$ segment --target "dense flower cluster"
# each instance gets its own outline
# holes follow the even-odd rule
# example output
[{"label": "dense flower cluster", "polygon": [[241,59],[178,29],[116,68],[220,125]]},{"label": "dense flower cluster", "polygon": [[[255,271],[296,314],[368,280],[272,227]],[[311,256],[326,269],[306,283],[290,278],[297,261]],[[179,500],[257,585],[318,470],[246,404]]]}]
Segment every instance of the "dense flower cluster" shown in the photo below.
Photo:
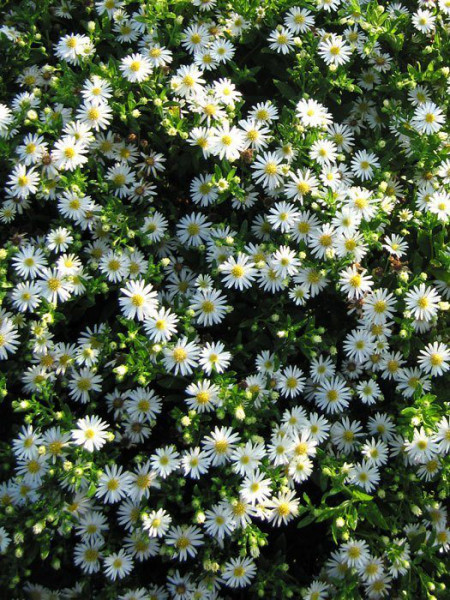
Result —
[{"label": "dense flower cluster", "polygon": [[445,590],[443,557],[450,547],[447,511],[450,453],[448,312],[450,297],[448,226],[450,214],[450,165],[448,125],[450,3],[446,0],[422,0],[412,3],[342,0],[227,2],[220,0],[113,0],[34,3],[24,0],[11,5],[0,27],[0,46],[5,57],[0,123],[4,196],[0,204],[1,254],[0,358],[2,362],[2,482],[0,486],[0,545],[3,585],[12,598],[98,598],[128,600],[191,600],[243,597],[326,599],[432,598]]}]

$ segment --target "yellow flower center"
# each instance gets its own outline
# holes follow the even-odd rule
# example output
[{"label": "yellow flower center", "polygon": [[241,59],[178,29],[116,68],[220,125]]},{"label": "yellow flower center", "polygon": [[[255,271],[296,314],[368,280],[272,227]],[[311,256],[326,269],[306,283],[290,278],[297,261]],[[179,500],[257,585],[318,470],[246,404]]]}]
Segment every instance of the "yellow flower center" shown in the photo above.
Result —
[{"label": "yellow flower center", "polygon": [[350,278],[349,282],[352,287],[357,288],[361,286],[361,284],[362,280],[360,275],[356,274]]},{"label": "yellow flower center", "polygon": [[84,558],[86,562],[95,562],[97,561],[99,556],[99,552],[94,548],[89,548],[85,550],[84,554]]},{"label": "yellow flower center", "polygon": [[147,474],[142,474],[137,477],[135,482],[138,488],[143,489],[145,489],[149,487],[151,483],[151,477]]},{"label": "yellow flower center", "polygon": [[214,445],[216,453],[219,454],[224,454],[227,450],[229,445],[227,440],[217,440]]},{"label": "yellow flower center", "polygon": [[187,548],[190,544],[190,539],[183,535],[179,537],[175,544],[175,545],[179,550],[183,550]]},{"label": "yellow flower center", "polygon": [[191,87],[194,85],[195,81],[193,77],[189,75],[185,75],[183,79],[183,84],[189,87]]},{"label": "yellow flower center", "polygon": [[28,463],[27,468],[27,469],[30,474],[34,474],[38,473],[41,469],[39,462],[35,460],[32,460]]},{"label": "yellow flower center", "polygon": [[89,109],[88,114],[88,118],[93,121],[98,120],[100,116],[100,112],[98,108],[94,107],[93,107]]},{"label": "yellow flower center", "polygon": [[[300,194],[305,195],[309,193],[311,188],[309,184],[303,181],[301,181],[297,183],[297,189]],[[309,231],[309,227],[308,225],[308,229]]]},{"label": "yellow flower center", "polygon": [[240,578],[244,576],[245,574],[245,570],[243,566],[236,566],[233,571],[234,578],[235,577]]},{"label": "yellow flower center", "polygon": [[243,277],[245,272],[243,267],[240,265],[236,265],[231,269],[231,273],[234,278],[238,279]]},{"label": "yellow flower center", "polygon": [[107,484],[107,489],[110,491],[116,491],[119,487],[119,483],[118,479],[114,478],[113,478],[109,480]]},{"label": "yellow flower center", "polygon": [[143,306],[145,302],[145,298],[140,294],[135,294],[131,296],[131,301],[134,307],[141,307]]},{"label": "yellow flower center", "polygon": [[48,281],[48,288],[53,292],[55,292],[59,290],[61,286],[61,282],[58,279],[54,278],[50,278]]},{"label": "yellow flower center", "polygon": [[350,558],[355,559],[360,557],[361,553],[360,547],[352,546],[348,551]]},{"label": "yellow flower center", "polygon": [[196,397],[198,404],[203,405],[207,404],[210,400],[210,393],[205,390],[200,392],[196,395]]},{"label": "yellow flower center", "polygon": [[80,391],[89,391],[91,388],[91,380],[88,378],[80,378],[77,382],[77,386]]},{"label": "yellow flower center", "polygon": [[434,354],[431,354],[430,361],[433,367],[436,367],[441,366],[444,361],[444,360],[441,354],[436,353],[432,353]]},{"label": "yellow flower center", "polygon": [[278,170],[277,164],[272,162],[270,162],[266,164],[264,168],[264,172],[269,175],[272,176],[277,174]]},{"label": "yellow flower center", "polygon": [[187,231],[189,235],[194,236],[198,235],[200,231],[200,229],[199,225],[195,223],[191,223],[187,228]]},{"label": "yellow flower center", "polygon": [[185,349],[180,347],[173,349],[173,358],[176,363],[180,363],[182,362],[186,359],[188,355]]},{"label": "yellow flower center", "polygon": [[276,510],[279,516],[284,517],[290,514],[290,508],[288,503],[287,502],[283,502],[279,504]]},{"label": "yellow flower center", "polygon": [[426,297],[421,297],[417,302],[418,306],[422,309],[424,309],[428,307],[430,303],[429,304],[429,299]]},{"label": "yellow flower center", "polygon": [[149,53],[152,58],[158,58],[161,56],[162,52],[160,48],[152,48]]}]

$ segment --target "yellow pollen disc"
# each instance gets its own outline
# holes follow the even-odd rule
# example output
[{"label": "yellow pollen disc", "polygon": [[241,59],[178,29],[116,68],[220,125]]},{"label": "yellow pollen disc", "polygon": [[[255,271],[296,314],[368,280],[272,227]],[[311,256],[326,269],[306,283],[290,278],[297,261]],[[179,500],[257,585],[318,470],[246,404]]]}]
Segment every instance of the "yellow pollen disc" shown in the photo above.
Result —
[{"label": "yellow pollen disc", "polygon": [[86,439],[93,439],[95,436],[95,432],[93,429],[89,428],[90,429],[85,430],[84,434]]},{"label": "yellow pollen disc", "polygon": [[195,81],[193,77],[189,75],[185,75],[185,76],[183,79],[183,84],[189,87],[191,87],[194,85]]},{"label": "yellow pollen disc", "polygon": [[298,384],[298,380],[294,377],[288,377],[286,381],[286,386],[290,389],[294,389],[296,388]]},{"label": "yellow pollen disc", "polygon": [[137,486],[141,489],[144,489],[149,487],[151,482],[151,477],[147,474],[142,474],[137,477],[135,482]]},{"label": "yellow pollen disc", "polygon": [[215,450],[218,454],[222,454],[226,452],[228,448],[229,445],[227,441],[225,440],[218,440],[220,441],[216,441],[214,445],[215,449]]},{"label": "yellow pollen disc", "polygon": [[[310,188],[309,184],[303,181],[297,183],[297,189],[300,194],[305,195],[309,193],[311,188]],[[309,230],[309,225],[308,228]]]},{"label": "yellow pollen disc", "polygon": [[133,306],[137,307],[141,307],[144,305],[145,301],[144,297],[142,295],[138,294],[134,294],[131,298],[131,303],[132,301]]},{"label": "yellow pollen disc", "polygon": [[188,354],[187,353],[183,348],[179,347],[174,349],[172,354],[175,361],[175,362],[180,363],[187,359]]},{"label": "yellow pollen disc", "polygon": [[303,456],[307,455],[308,446],[305,442],[301,442],[295,446],[295,454],[298,456]]},{"label": "yellow pollen disc", "polygon": [[348,552],[349,556],[353,559],[359,558],[361,551],[359,547],[351,547]]},{"label": "yellow pollen disc", "polygon": [[89,548],[85,550],[84,554],[84,558],[86,562],[93,562],[97,561],[99,556],[99,552],[95,549],[93,548]]},{"label": "yellow pollen disc", "polygon": [[327,397],[328,401],[333,402],[335,402],[338,398],[338,392],[335,390],[329,390],[327,393]]},{"label": "yellow pollen disc", "polygon": [[179,550],[183,550],[187,548],[190,544],[190,540],[185,536],[180,536],[176,542],[175,545]]},{"label": "yellow pollen disc", "polygon": [[435,353],[431,355],[430,360],[431,363],[433,367],[436,367],[441,366],[444,361],[443,357],[439,354]]},{"label": "yellow pollen disc", "polygon": [[55,292],[60,289],[61,285],[61,283],[58,279],[54,278],[50,278],[47,284],[49,289],[53,292]]},{"label": "yellow pollen disc", "polygon": [[238,279],[243,277],[245,272],[243,267],[240,265],[236,265],[231,269],[231,273],[233,276],[234,277]]},{"label": "yellow pollen disc", "polygon": [[109,261],[108,266],[111,271],[116,271],[120,269],[120,261],[119,261],[116,259],[111,259],[113,260]]},{"label": "yellow pollen disc", "polygon": [[41,469],[40,464],[35,460],[31,460],[28,464],[27,469],[30,474],[34,474],[38,473]]},{"label": "yellow pollen disc", "polygon": [[198,235],[200,231],[200,227],[195,223],[191,223],[187,228],[187,231],[189,235],[193,236]]},{"label": "yellow pollen disc", "polygon": [[210,400],[210,396],[209,392],[205,391],[201,391],[196,395],[196,399],[198,403],[198,404],[203,405],[207,404]]},{"label": "yellow pollen disc", "polygon": [[121,174],[116,174],[113,180],[115,185],[120,186],[124,185],[126,181],[126,179],[125,175]]},{"label": "yellow pollen disc", "polygon": [[100,118],[100,110],[99,112],[98,108],[93,107],[89,109],[88,113],[88,117],[89,119],[94,121]]},{"label": "yellow pollen disc", "polygon": [[80,378],[77,383],[77,386],[79,390],[84,391],[89,391],[91,388],[91,380],[88,378]]},{"label": "yellow pollen disc", "polygon": [[276,174],[277,174],[278,170],[277,164],[269,162],[265,165],[264,170],[265,173],[272,176]]},{"label": "yellow pollen disc", "polygon": [[290,511],[289,504],[284,502],[279,504],[276,510],[279,516],[284,517],[290,514]]},{"label": "yellow pollen disc", "polygon": [[361,287],[360,286],[362,281],[361,276],[357,274],[357,275],[352,276],[349,281],[350,285],[355,288]]},{"label": "yellow pollen disc", "polygon": [[109,480],[107,484],[107,489],[110,491],[114,491],[118,489],[119,487],[119,481],[115,478],[113,478]]}]

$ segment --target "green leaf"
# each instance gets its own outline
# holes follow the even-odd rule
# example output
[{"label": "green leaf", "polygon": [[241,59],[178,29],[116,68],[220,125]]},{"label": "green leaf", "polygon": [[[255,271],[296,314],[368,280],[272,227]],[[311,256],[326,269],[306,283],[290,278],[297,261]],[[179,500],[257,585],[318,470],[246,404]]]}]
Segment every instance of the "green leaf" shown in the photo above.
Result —
[{"label": "green leaf", "polygon": [[366,519],[373,525],[380,528],[389,531],[390,527],[380,510],[376,504],[372,502],[372,503],[365,505],[361,512]]},{"label": "green leaf", "polygon": [[297,523],[297,528],[299,529],[305,527],[315,521],[315,516],[312,514],[310,514],[306,516]]},{"label": "green leaf", "polygon": [[410,548],[412,553],[416,552],[423,544],[425,541],[427,533],[425,529],[422,531],[417,535],[412,538],[410,542]]},{"label": "green leaf", "polygon": [[283,81],[278,80],[274,80],[273,82],[277,88],[278,88],[282,95],[284,97],[287,99],[292,100],[296,99],[297,95],[298,95],[292,87],[287,83]]},{"label": "green leaf", "polygon": [[372,496],[361,491],[356,489],[352,489],[351,492],[352,497],[357,500],[364,501],[369,501],[373,500],[373,496]]}]

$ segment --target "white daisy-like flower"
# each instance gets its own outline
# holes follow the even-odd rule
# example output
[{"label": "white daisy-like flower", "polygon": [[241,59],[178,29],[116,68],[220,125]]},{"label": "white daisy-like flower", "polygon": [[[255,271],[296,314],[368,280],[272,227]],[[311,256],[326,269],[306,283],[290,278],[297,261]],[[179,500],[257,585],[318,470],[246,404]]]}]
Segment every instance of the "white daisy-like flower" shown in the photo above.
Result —
[{"label": "white daisy-like flower", "polygon": [[158,307],[157,294],[153,289],[153,286],[140,279],[127,282],[125,287],[121,289],[122,296],[118,299],[121,307],[122,311],[126,318],[131,319],[136,318],[142,321],[154,314]]},{"label": "white daisy-like flower", "polygon": [[227,288],[233,287],[241,290],[246,289],[252,286],[252,283],[256,276],[256,269],[249,257],[242,253],[238,253],[236,259],[232,256],[226,261],[220,264],[219,269],[224,276],[223,281]]},{"label": "white daisy-like flower", "polygon": [[280,26],[272,31],[268,38],[269,43],[269,48],[283,54],[287,54],[292,51],[295,45],[294,42],[294,37],[292,31],[288,28]]},{"label": "white daisy-like flower", "polygon": [[188,342],[187,338],[183,337],[175,343],[173,347],[164,349],[164,355],[163,362],[166,369],[173,370],[174,374],[186,375],[191,374],[193,370],[198,364],[199,348],[195,342]]},{"label": "white daisy-like flower", "polygon": [[125,78],[132,83],[145,81],[149,76],[152,70],[151,64],[148,58],[139,53],[134,53],[134,54],[124,57],[121,61],[119,68]]},{"label": "white daisy-like flower", "polygon": [[450,351],[446,344],[438,342],[428,344],[424,349],[420,351],[419,360],[419,366],[424,372],[429,373],[433,376],[439,376],[441,375],[450,369]]},{"label": "white daisy-like flower", "polygon": [[343,271],[341,271],[339,281],[342,291],[345,292],[350,299],[359,299],[366,293],[370,291],[373,284],[372,277],[368,275],[366,275],[367,271],[366,269],[358,270],[356,265],[349,267]]},{"label": "white daisy-like flower", "polygon": [[150,315],[145,317],[144,325],[145,331],[147,335],[152,341],[156,343],[169,341],[177,331],[177,324],[179,320],[176,314],[173,313],[168,309],[162,307],[158,310],[153,311]]},{"label": "white daisy-like flower", "polygon": [[363,181],[372,179],[374,175],[374,170],[380,167],[380,164],[375,154],[364,150],[356,152],[352,159],[351,166],[353,173]]},{"label": "white daisy-like flower", "polygon": [[244,558],[240,558],[231,559],[225,563],[222,573],[222,577],[225,583],[229,587],[234,588],[247,587],[256,573],[256,567],[252,559],[248,557]]},{"label": "white daisy-like flower", "polygon": [[168,514],[166,510],[162,509],[157,509],[159,510],[154,510],[147,514],[143,515],[143,522],[144,528],[151,537],[164,537],[168,530],[172,521],[170,514]]},{"label": "white daisy-like flower", "polygon": [[72,430],[72,438],[75,444],[82,446],[90,452],[98,450],[106,443],[108,436],[107,427],[108,429],[108,424],[95,415],[77,420],[77,429]]},{"label": "white daisy-like flower", "polygon": [[342,37],[331,33],[330,35],[325,37],[318,45],[318,52],[322,59],[329,65],[341,66],[350,60],[351,52],[351,48],[346,43]]},{"label": "white daisy-like flower", "polygon": [[210,152],[214,155],[220,158],[225,158],[230,161],[233,161],[239,158],[240,153],[244,148],[244,135],[242,131],[236,127],[230,125],[229,121],[225,121],[220,127],[211,131]]},{"label": "white daisy-like flower", "polygon": [[117,579],[122,579],[128,575],[133,569],[133,560],[131,556],[126,553],[124,549],[122,549],[118,552],[110,555],[104,558],[104,571],[106,576],[113,581]]},{"label": "white daisy-like flower", "polygon": [[99,479],[96,497],[103,499],[104,502],[109,503],[115,503],[127,496],[131,481],[131,475],[120,466],[114,464],[111,466],[107,465]]},{"label": "white daisy-like flower", "polygon": [[30,194],[34,194],[37,192],[40,176],[34,167],[27,170],[26,165],[18,163],[13,169],[8,179],[6,184],[8,191],[10,191],[13,196],[17,196],[20,198],[27,198]]},{"label": "white daisy-like flower", "polygon": [[172,526],[165,537],[165,543],[174,548],[174,555],[178,560],[183,561],[190,557],[195,557],[198,551],[197,548],[204,544],[204,539],[200,529],[195,526]]},{"label": "white daisy-like flower", "polygon": [[422,33],[428,34],[434,31],[435,27],[436,16],[427,9],[419,9],[412,15],[412,22],[415,28]]},{"label": "white daisy-like flower", "polygon": [[437,105],[430,101],[431,102],[426,102],[416,107],[411,123],[413,126],[419,133],[429,135],[437,132],[441,129],[445,122],[445,117],[442,110]]}]

